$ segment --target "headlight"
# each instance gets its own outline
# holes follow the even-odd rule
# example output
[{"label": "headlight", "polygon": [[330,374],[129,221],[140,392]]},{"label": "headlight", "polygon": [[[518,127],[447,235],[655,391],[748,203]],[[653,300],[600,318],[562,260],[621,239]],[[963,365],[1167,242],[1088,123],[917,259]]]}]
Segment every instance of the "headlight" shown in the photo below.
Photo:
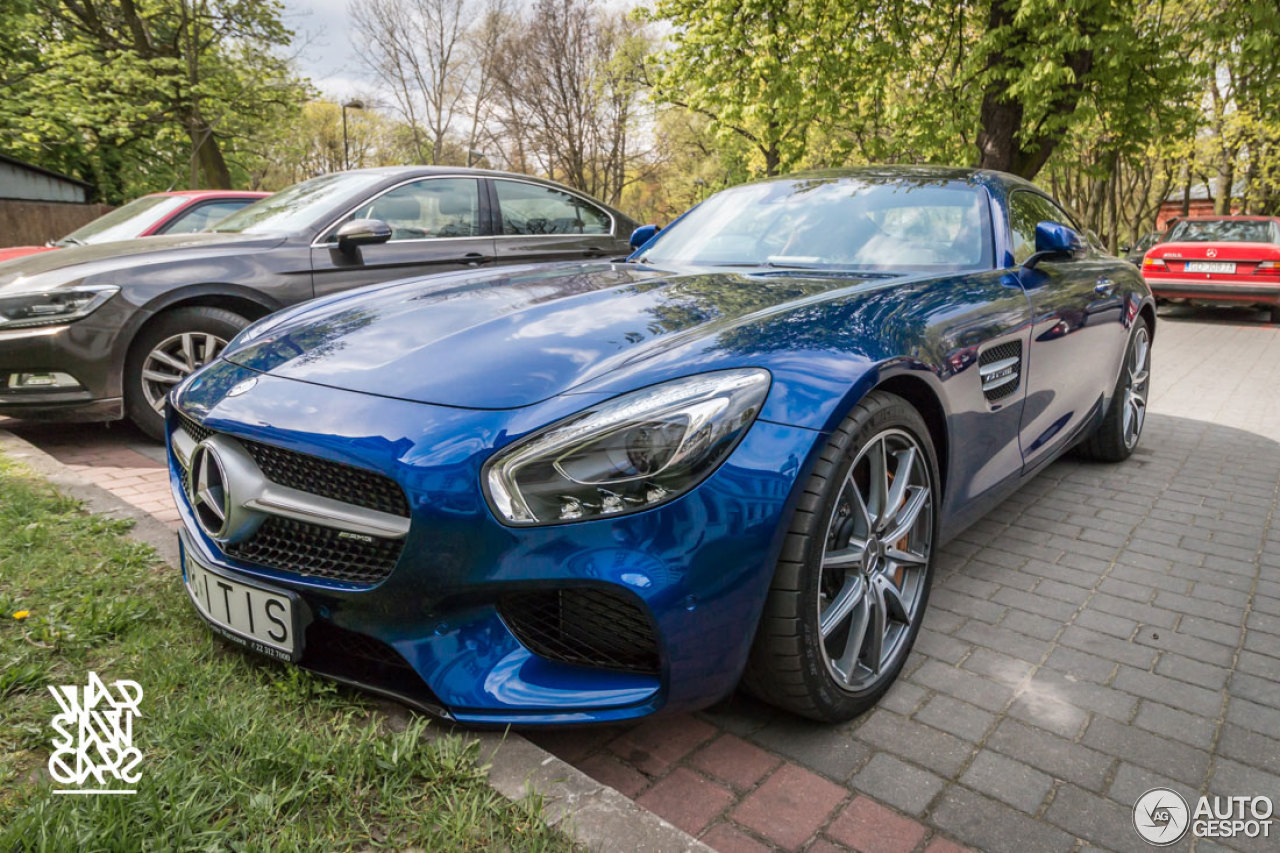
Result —
[{"label": "headlight", "polygon": [[107,285],[103,286],[92,286],[8,295],[0,295],[0,330],[55,324],[67,323],[83,318],[94,311],[119,291],[119,287]]},{"label": "headlight", "polygon": [[503,450],[487,464],[482,475],[491,504],[503,520],[515,525],[543,525],[589,520],[643,510],[668,502],[696,487],[724,461],[757,416],[770,387],[770,374],[762,369],[735,369],[708,373],[654,386],[609,400],[559,422]]}]

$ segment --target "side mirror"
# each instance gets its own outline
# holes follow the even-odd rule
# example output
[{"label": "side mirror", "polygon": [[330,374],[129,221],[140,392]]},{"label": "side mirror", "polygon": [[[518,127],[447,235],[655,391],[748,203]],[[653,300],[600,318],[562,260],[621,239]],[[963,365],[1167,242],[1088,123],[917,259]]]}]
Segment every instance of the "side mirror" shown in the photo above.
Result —
[{"label": "side mirror", "polygon": [[390,240],[392,233],[390,226],[384,221],[375,219],[358,219],[347,222],[339,228],[336,234],[339,250],[344,252],[348,252],[360,246],[384,243]]},{"label": "side mirror", "polygon": [[1084,248],[1084,241],[1080,234],[1066,225],[1050,221],[1042,221],[1037,224],[1035,231],[1035,253],[1024,262],[1023,266],[1030,269],[1043,260],[1051,258],[1073,257]]},{"label": "side mirror", "polygon": [[637,227],[632,233],[630,237],[630,245],[633,250],[638,249],[654,237],[660,230],[659,226],[652,224]]}]

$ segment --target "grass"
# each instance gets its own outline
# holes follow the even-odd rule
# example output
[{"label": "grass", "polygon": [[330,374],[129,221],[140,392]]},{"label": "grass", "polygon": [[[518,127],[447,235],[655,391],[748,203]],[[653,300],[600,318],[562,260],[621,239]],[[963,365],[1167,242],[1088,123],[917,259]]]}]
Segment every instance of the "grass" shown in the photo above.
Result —
[{"label": "grass", "polygon": [[[127,537],[128,524],[90,515],[12,462],[0,457],[0,850],[360,850],[414,847],[426,850],[564,850],[569,839],[544,825],[536,796],[513,804],[487,786],[477,746],[455,735],[426,736],[427,720],[414,717],[406,727],[388,726],[373,701],[300,670],[260,660],[214,639],[192,611],[176,571],[160,562],[150,548]],[[143,755],[135,796],[57,796],[47,771],[56,705],[47,684],[84,684],[91,670],[109,684],[116,679],[135,679],[145,690],[133,736]]]}]

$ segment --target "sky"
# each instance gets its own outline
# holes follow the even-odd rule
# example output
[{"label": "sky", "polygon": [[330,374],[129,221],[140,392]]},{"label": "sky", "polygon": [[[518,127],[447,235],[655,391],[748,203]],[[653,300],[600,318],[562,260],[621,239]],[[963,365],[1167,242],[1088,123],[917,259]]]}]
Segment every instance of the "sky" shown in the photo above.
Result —
[{"label": "sky", "polygon": [[301,73],[309,77],[323,95],[334,98],[345,98],[357,95],[368,95],[372,87],[351,43],[348,7],[349,0],[284,0],[285,9],[284,22],[295,34],[294,48],[297,65]]}]

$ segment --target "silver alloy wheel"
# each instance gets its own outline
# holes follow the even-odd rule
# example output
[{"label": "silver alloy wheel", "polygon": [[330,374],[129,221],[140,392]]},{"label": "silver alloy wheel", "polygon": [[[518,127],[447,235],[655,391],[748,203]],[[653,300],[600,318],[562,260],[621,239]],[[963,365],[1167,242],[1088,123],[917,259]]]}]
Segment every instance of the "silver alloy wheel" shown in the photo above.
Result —
[{"label": "silver alloy wheel", "polygon": [[200,367],[212,360],[225,348],[227,341],[217,335],[200,332],[187,332],[171,336],[158,343],[147,356],[142,367],[142,388],[148,404],[157,412],[163,412],[168,393],[177,384]]},{"label": "silver alloy wheel", "polygon": [[1136,329],[1126,366],[1127,376],[1124,394],[1123,435],[1126,449],[1132,449],[1139,440],[1145,419],[1146,403],[1150,379],[1150,336],[1144,323]]},{"label": "silver alloy wheel", "polygon": [[827,526],[819,585],[819,626],[828,670],[839,686],[854,693],[871,687],[904,650],[911,626],[919,616],[933,536],[933,493],[929,463],[916,439],[901,429],[889,429],[874,436],[859,452],[842,485]]}]

